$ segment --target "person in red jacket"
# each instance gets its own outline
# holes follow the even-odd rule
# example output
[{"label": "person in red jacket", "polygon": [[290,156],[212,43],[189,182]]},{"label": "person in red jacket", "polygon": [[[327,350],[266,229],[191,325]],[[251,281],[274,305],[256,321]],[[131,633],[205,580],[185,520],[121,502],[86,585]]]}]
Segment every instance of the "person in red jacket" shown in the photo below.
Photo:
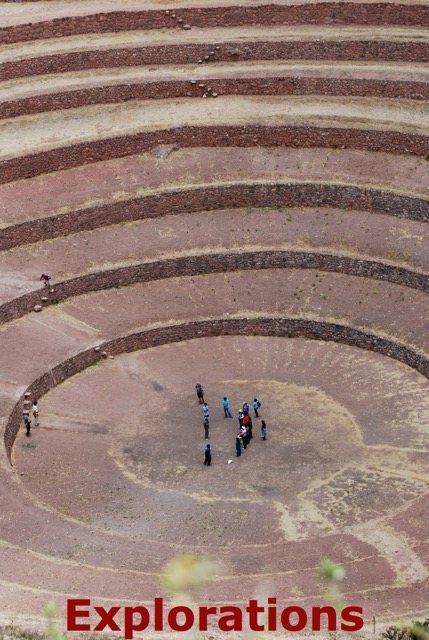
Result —
[{"label": "person in red jacket", "polygon": [[43,274],[40,276],[40,280],[43,280],[45,286],[48,287],[50,286],[51,276],[50,276],[47,274]]}]

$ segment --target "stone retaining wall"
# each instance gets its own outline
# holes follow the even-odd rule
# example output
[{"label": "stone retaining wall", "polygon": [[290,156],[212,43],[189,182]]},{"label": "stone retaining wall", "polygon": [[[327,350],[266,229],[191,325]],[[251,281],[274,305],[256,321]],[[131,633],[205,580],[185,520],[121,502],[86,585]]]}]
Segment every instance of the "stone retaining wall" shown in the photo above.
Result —
[{"label": "stone retaining wall", "polygon": [[6,160],[0,162],[0,184],[37,176],[46,173],[68,169],[92,163],[149,151],[161,144],[177,144],[183,147],[228,147],[232,146],[245,147],[259,146],[266,147],[275,147],[310,148],[315,147],[349,149],[421,156],[429,159],[429,140],[427,136],[397,131],[392,131],[338,127],[292,126],[280,126],[268,127],[257,125],[227,126],[208,126],[203,126],[171,128],[112,138],[96,140]]},{"label": "stone retaining wall", "polygon": [[328,207],[366,211],[424,222],[429,222],[429,200],[401,195],[377,189],[367,189],[352,185],[345,185],[309,183],[236,183],[231,185],[220,184],[210,187],[200,187],[186,188],[175,191],[164,191],[146,196],[119,202],[96,206],[49,217],[32,220],[3,228],[0,235],[0,250],[5,250],[21,245],[115,224],[148,218],[154,218],[166,215],[177,215],[232,208],[261,207],[279,208],[288,207]]},{"label": "stone retaining wall", "polygon": [[223,78],[200,79],[193,83],[189,81],[171,81],[134,83],[76,90],[33,96],[12,101],[0,103],[0,118],[9,118],[43,112],[75,108],[94,104],[123,103],[131,100],[170,99],[185,97],[195,97],[200,98],[204,95],[209,98],[218,95],[316,95],[396,98],[423,100],[429,100],[429,83],[383,80],[314,78],[287,76],[245,79],[241,78],[221,79]]},{"label": "stone retaining wall", "polygon": [[[271,336],[292,338],[297,337],[336,342],[377,352],[399,361],[413,368],[429,379],[429,358],[415,352],[406,346],[381,337],[339,324],[300,319],[276,318],[243,318],[231,320],[212,320],[187,323],[150,330],[115,339],[100,346],[100,351],[89,349],[70,358],[45,373],[33,382],[26,390],[31,393],[31,399],[40,398],[51,389],[72,376],[97,363],[102,358],[101,351],[105,351],[110,355],[114,355],[202,337],[215,337],[223,335]],[[11,461],[12,449],[21,424],[24,395],[22,395],[12,412],[7,422],[4,435],[4,440],[7,456]]]},{"label": "stone retaining wall", "polygon": [[352,3],[324,2],[315,4],[289,5],[229,6],[200,8],[190,7],[166,10],[118,11],[82,16],[56,18],[52,20],[4,27],[0,29],[0,45],[31,40],[52,38],[70,35],[126,31],[143,29],[182,28],[182,24],[188,24],[192,27],[204,28],[229,27],[251,25],[296,25],[300,24],[365,25],[388,25],[429,27],[429,5],[405,5],[390,3],[370,3],[364,4]]},{"label": "stone retaining wall", "polygon": [[131,67],[143,65],[174,65],[195,64],[200,60],[210,68],[210,62],[227,62],[257,60],[269,60],[360,61],[390,61],[424,63],[429,61],[429,43],[423,42],[379,41],[374,40],[362,41],[298,41],[226,42],[207,44],[177,44],[131,48],[119,48],[69,52],[5,62],[1,66],[1,76],[3,81],[20,77],[104,68]]},{"label": "stone retaining wall", "polygon": [[[126,286],[141,282],[147,282],[177,277],[198,276],[214,273],[225,273],[243,270],[280,269],[315,269],[322,271],[334,272],[386,281],[419,290],[429,292],[429,276],[412,270],[380,262],[335,255],[293,251],[262,251],[248,252],[198,255],[141,264],[93,273],[55,284],[54,293],[50,294],[47,305],[61,302],[69,298],[97,291]],[[41,303],[41,297],[48,295],[43,287],[0,306],[0,324],[14,320],[32,311],[34,306]]]}]

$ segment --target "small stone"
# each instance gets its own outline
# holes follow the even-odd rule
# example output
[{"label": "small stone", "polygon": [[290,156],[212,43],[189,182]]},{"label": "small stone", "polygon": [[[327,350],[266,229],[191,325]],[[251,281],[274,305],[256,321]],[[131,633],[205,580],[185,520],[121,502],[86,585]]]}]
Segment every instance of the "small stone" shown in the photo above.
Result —
[{"label": "small stone", "polygon": [[23,476],[26,474],[24,472],[20,472],[20,475]]},{"label": "small stone", "polygon": [[203,61],[201,58],[199,61],[198,59],[198,64],[202,64],[203,62]]},{"label": "small stone", "polygon": [[196,83],[196,81],[195,80],[191,80],[190,83],[195,85]]},{"label": "small stone", "polygon": [[25,392],[24,395],[25,398],[31,397],[31,393],[29,392]]},{"label": "small stone", "polygon": [[174,19],[176,16],[176,15],[177,14],[173,13],[171,14]]},{"label": "small stone", "polygon": [[208,61],[209,60],[209,56],[207,54],[205,57],[204,55],[204,60]]},{"label": "small stone", "polygon": [[114,359],[114,356],[110,355],[107,357],[110,359]]},{"label": "small stone", "polygon": [[49,290],[50,293],[54,293],[54,288],[52,288],[50,289]]},{"label": "small stone", "polygon": [[183,24],[183,29],[185,30],[189,30],[191,29],[191,25],[186,23],[187,24]]},{"label": "small stone", "polygon": [[106,351],[102,351],[101,354],[103,358],[107,358],[108,356],[107,352]]},{"label": "small stone", "polygon": [[179,23],[183,23],[185,21],[181,18],[180,18],[176,21]]},{"label": "small stone", "polygon": [[43,302],[47,302],[48,300],[48,298],[44,296],[44,297],[41,298],[42,303]]},{"label": "small stone", "polygon": [[214,92],[212,93],[212,97],[216,98],[216,96],[217,98],[219,94]]},{"label": "small stone", "polygon": [[210,92],[212,91],[212,88],[211,87],[207,87],[207,91]]},{"label": "small stone", "polygon": [[34,309],[35,312],[40,312],[42,309],[42,305],[35,305],[33,309]]},{"label": "small stone", "polygon": [[95,353],[96,352],[100,352],[101,348],[98,346],[94,348]]},{"label": "small stone", "polygon": [[202,97],[205,98],[207,98],[207,94],[204,93]]},{"label": "small stone", "polygon": [[217,50],[220,50],[220,46],[216,46],[215,49],[215,50],[219,51]]},{"label": "small stone", "polygon": [[209,54],[210,56],[214,56],[215,55],[215,51],[210,51]]},{"label": "small stone", "polygon": [[199,88],[203,88],[206,86],[203,84],[199,84],[199,86],[198,84]]}]

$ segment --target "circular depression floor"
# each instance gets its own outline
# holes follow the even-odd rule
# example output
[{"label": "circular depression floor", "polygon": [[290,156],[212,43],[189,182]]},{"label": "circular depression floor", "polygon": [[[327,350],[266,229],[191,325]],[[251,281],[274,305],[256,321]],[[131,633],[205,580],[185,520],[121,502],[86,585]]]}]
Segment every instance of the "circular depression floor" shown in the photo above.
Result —
[{"label": "circular depression floor", "polygon": [[[71,518],[118,535],[190,546],[263,545],[306,538],[336,531],[346,531],[391,514],[427,491],[429,476],[429,382],[413,370],[381,355],[346,346],[301,339],[229,336],[194,340],[122,355],[103,361],[49,392],[40,402],[40,428],[33,427],[31,439],[21,434],[15,448],[15,465],[26,472],[22,479],[28,491],[40,502]],[[240,458],[235,458],[235,435],[238,430],[237,412],[244,400],[251,402],[255,396],[262,402],[259,419],[254,419],[254,440]],[[202,413],[194,391],[195,382],[202,382],[210,409],[210,442],[213,449],[213,467],[203,467],[204,435]],[[224,419],[221,400],[227,394],[233,410],[233,419]],[[260,440],[260,419],[267,420],[268,441]]]}]

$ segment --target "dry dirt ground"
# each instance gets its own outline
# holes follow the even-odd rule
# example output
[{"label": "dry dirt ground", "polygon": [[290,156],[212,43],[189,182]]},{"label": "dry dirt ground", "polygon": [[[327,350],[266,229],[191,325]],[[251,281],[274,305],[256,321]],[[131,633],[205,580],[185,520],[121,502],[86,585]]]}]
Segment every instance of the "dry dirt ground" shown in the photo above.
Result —
[{"label": "dry dirt ground", "polygon": [[[299,339],[226,337],[201,339],[111,358],[75,377],[48,393],[41,402],[41,423],[27,439],[22,432],[15,446],[14,464],[30,499],[98,534],[104,532],[126,543],[106,554],[119,570],[142,569],[125,544],[144,540],[161,543],[166,558],[185,549],[220,560],[222,581],[205,589],[199,596],[200,602],[242,603],[255,592],[274,593],[280,600],[304,605],[322,603],[324,588],[316,573],[317,562],[327,556],[342,562],[347,570],[344,586],[347,602],[363,606],[366,620],[381,614],[384,620],[397,611],[398,602],[389,596],[390,588],[427,577],[426,561],[413,547],[406,530],[396,531],[395,520],[428,490],[429,465],[427,461],[429,402],[428,381],[417,373],[385,357],[354,348]],[[260,441],[260,419],[254,419],[254,440],[240,458],[235,458],[234,441],[238,429],[237,410],[244,401],[256,397],[263,403],[259,414],[268,424],[268,441]],[[202,414],[193,387],[198,381],[203,382],[210,411],[210,440],[213,450],[213,465],[209,468],[203,466],[204,436]],[[127,583],[126,600],[138,603],[154,594],[156,581]],[[86,550],[77,538],[69,556],[85,565]],[[230,399],[234,418],[224,418],[220,399],[226,394]],[[53,536],[49,553],[64,555],[63,541]]]}]

